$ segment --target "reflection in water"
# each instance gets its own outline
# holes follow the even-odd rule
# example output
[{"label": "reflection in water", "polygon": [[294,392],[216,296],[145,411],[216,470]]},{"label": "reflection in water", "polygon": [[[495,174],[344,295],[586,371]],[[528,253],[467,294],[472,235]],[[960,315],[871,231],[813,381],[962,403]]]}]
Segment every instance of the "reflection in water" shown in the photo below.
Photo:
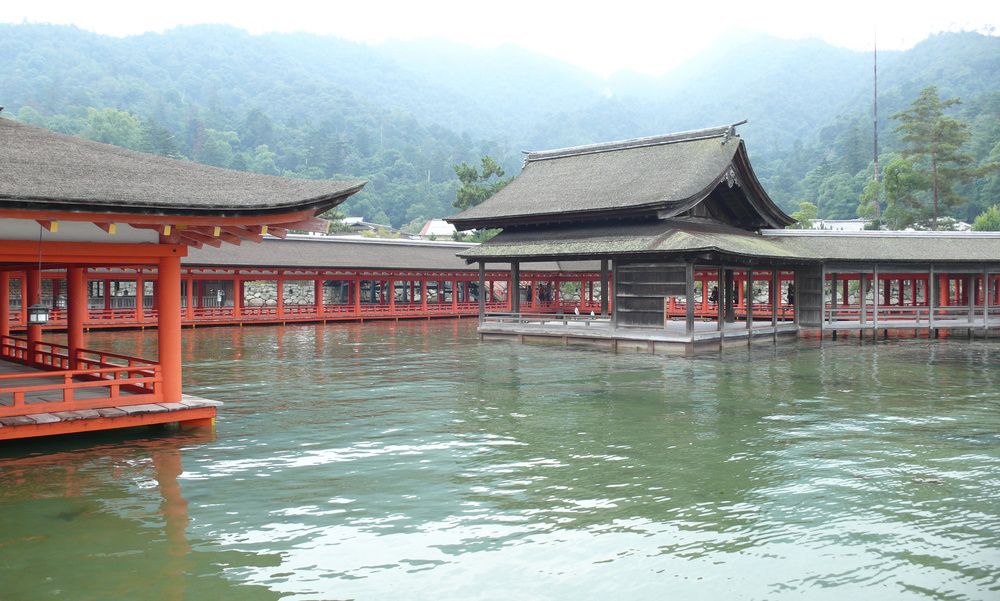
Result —
[{"label": "reflection in water", "polygon": [[[29,575],[11,598],[37,598],[51,593],[78,600],[133,589],[152,599],[301,599],[632,598],[777,598],[995,598],[1000,588],[1000,520],[995,502],[1000,472],[1000,398],[994,343],[929,341],[802,343],[793,348],[762,347],[691,360],[475,341],[473,321],[411,322],[185,330],[186,391],[225,401],[214,438],[200,439],[186,433],[140,439],[110,436],[42,443],[0,462],[0,558]],[[92,334],[94,346],[149,356],[155,335]],[[67,592],[73,576],[93,585],[81,592]]]}]

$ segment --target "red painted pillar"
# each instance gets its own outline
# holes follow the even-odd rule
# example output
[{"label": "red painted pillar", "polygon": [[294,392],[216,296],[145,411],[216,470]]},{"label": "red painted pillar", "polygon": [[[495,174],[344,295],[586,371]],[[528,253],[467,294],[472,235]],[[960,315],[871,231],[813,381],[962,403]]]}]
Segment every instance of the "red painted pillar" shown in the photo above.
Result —
[{"label": "red painted pillar", "polygon": [[395,280],[390,278],[387,282],[387,289],[386,293],[388,296],[389,308],[390,314],[395,314]]},{"label": "red painted pillar", "polygon": [[85,268],[79,267],[72,267],[67,269],[67,342],[69,358],[69,369],[78,369],[76,359],[79,349],[84,348],[83,341],[84,323],[88,316],[86,279]]},{"label": "red painted pillar", "polygon": [[420,283],[421,287],[421,310],[424,314],[427,312],[427,281],[422,279]]},{"label": "red painted pillar", "polygon": [[194,316],[194,281],[193,277],[189,275],[186,280],[186,289],[185,293],[186,301],[186,319],[189,321],[193,320]]},{"label": "red painted pillar", "polygon": [[314,304],[318,315],[322,315],[324,312],[323,283],[321,278],[317,277],[314,281]]},{"label": "red painted pillar", "polygon": [[452,281],[452,309],[453,313],[457,313],[458,308],[459,290],[459,281],[456,279]]},{"label": "red painted pillar", "polygon": [[9,300],[10,288],[10,273],[5,271],[0,273],[0,336],[10,336],[10,304]]},{"label": "red painted pillar", "polygon": [[233,318],[239,320],[242,318],[242,308],[244,301],[244,282],[238,275],[233,282]]},{"label": "red painted pillar", "polygon": [[353,287],[353,298],[354,314],[359,316],[361,313],[361,306],[360,294],[361,282],[360,277],[356,276],[351,283]]},{"label": "red painted pillar", "polygon": [[[24,287],[23,285],[25,300],[22,304],[22,310],[25,320],[27,320],[28,307],[39,302],[40,282],[40,271],[36,269],[30,269],[25,272]],[[35,345],[40,341],[42,329],[40,324],[27,325],[27,337],[29,352],[29,361],[33,363],[39,362],[34,352]]]},{"label": "red painted pillar", "polygon": [[157,288],[159,309],[158,314],[158,353],[163,379],[162,389],[164,402],[180,402],[182,392],[182,363],[180,287],[181,271],[179,254],[160,258],[159,264],[159,284]]},{"label": "red painted pillar", "polygon": [[23,272],[21,279],[21,300],[20,323],[22,325],[27,325],[27,310],[34,301],[29,300],[28,291],[28,272]]},{"label": "red painted pillar", "polygon": [[278,272],[276,276],[277,296],[277,301],[276,313],[279,318],[284,317],[285,313],[284,300],[284,280],[282,272]]},{"label": "red painted pillar", "polygon": [[137,271],[136,288],[136,296],[135,321],[138,323],[142,321],[144,312],[143,310],[144,298],[144,281],[141,275],[141,271]]}]

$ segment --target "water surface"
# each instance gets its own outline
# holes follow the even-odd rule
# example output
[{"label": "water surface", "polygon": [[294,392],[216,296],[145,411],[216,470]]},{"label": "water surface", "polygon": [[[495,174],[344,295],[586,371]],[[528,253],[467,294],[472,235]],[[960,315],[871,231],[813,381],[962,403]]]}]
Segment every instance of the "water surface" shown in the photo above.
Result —
[{"label": "water surface", "polygon": [[[477,341],[472,320],[197,329],[185,331],[185,391],[225,402],[214,433],[144,430],[0,445],[0,600],[44,599],[521,599],[1000,599],[1000,377],[997,342],[902,340],[886,344],[809,342],[689,359]],[[88,346],[154,357],[156,332],[91,333]]]}]

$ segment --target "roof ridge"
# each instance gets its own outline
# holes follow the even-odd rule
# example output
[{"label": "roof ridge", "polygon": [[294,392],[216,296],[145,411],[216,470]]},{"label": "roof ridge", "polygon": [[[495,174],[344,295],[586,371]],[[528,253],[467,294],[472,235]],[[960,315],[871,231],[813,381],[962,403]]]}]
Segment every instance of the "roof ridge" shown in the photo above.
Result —
[{"label": "roof ridge", "polygon": [[551,159],[644,147],[662,145],[720,137],[724,137],[723,144],[731,137],[738,137],[735,132],[735,127],[748,122],[744,120],[733,124],[701,129],[637,138],[557,149],[541,151],[521,151],[526,155],[525,163],[533,161]]}]

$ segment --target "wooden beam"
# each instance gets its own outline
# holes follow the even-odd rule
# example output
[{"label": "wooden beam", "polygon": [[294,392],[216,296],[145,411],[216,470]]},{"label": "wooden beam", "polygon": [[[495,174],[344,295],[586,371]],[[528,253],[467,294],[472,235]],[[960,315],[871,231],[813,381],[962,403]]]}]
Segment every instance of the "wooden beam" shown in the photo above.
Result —
[{"label": "wooden beam", "polygon": [[57,232],[58,228],[58,221],[44,220],[36,220],[42,227],[51,232]]},{"label": "wooden beam", "polygon": [[306,219],[293,222],[284,222],[276,225],[285,230],[289,229],[320,233],[328,233],[330,224],[328,220],[317,217],[311,217]]},{"label": "wooden beam", "polygon": [[[238,226],[222,226],[222,231],[237,237],[258,243],[262,242],[263,236],[247,228]],[[259,230],[261,228],[255,228]]]},{"label": "wooden beam", "polygon": [[106,233],[114,235],[116,233],[117,223],[99,222],[94,222],[96,226],[105,231]]},{"label": "wooden beam", "polygon": [[218,248],[222,246],[222,241],[217,238],[213,237],[191,229],[181,231],[181,239],[188,239]]}]

